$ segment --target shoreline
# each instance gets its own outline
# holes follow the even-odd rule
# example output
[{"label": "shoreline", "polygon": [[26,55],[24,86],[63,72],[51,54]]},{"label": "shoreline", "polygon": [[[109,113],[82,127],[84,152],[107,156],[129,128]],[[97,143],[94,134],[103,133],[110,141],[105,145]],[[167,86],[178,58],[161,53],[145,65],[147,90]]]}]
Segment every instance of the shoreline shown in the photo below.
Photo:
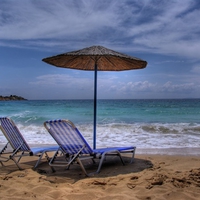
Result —
[{"label": "shoreline", "polygon": [[[136,153],[134,154],[143,155],[165,155],[182,156],[200,156],[200,148],[196,147],[192,147],[178,148],[140,148],[136,146]],[[29,144],[30,147],[50,146],[55,146],[56,144],[56,143],[54,144]],[[4,146],[4,144],[0,144],[0,151]],[[10,146],[7,148],[10,149]],[[98,147],[101,148],[105,148],[103,147]]]},{"label": "shoreline", "polygon": [[153,148],[149,149],[139,148],[136,149],[136,154],[151,155],[172,155],[177,156],[175,155],[180,156],[178,155],[183,156],[200,156],[200,148],[194,147],[187,147],[183,148]]}]

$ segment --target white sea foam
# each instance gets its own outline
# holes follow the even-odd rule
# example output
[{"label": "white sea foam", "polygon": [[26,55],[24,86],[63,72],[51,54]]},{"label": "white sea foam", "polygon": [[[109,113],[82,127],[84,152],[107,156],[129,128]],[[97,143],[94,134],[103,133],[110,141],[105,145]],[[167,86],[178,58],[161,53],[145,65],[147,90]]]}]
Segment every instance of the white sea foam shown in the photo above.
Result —
[{"label": "white sea foam", "polygon": [[[134,124],[117,124],[97,125],[97,133],[96,137],[97,147],[114,146],[127,146],[132,145],[142,149],[165,148],[199,148],[200,131],[200,125],[196,124],[188,124],[184,123],[180,124],[148,124],[136,123]],[[43,126],[32,125],[28,125],[16,124],[25,138],[29,144],[55,144],[55,142]],[[78,124],[77,127],[84,136],[88,142],[92,147],[93,143],[93,125]],[[0,144],[5,144],[6,140],[2,133],[0,131]]]}]

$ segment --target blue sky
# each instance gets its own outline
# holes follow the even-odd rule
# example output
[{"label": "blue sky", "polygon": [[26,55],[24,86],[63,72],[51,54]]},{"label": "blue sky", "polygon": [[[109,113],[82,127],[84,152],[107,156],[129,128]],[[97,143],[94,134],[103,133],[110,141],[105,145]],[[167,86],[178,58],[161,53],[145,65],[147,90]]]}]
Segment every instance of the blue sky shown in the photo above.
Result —
[{"label": "blue sky", "polygon": [[30,99],[93,99],[93,72],[58,68],[42,62],[43,58],[95,45],[99,45],[148,61],[146,69],[118,72],[98,72],[98,99],[104,99],[143,98],[147,99],[152,98],[200,98],[200,20],[199,16],[200,10],[200,4],[199,0],[111,0],[55,0],[21,0],[17,1],[13,0],[0,0],[0,95],[9,95],[14,94]]}]

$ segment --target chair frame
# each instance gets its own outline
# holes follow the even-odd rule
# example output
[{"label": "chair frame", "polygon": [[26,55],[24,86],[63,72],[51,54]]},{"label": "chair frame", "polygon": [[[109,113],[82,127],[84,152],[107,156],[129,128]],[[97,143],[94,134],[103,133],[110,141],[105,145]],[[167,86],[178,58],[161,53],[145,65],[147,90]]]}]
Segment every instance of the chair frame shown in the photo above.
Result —
[{"label": "chair frame", "polygon": [[[3,162],[9,162],[7,161],[12,160],[21,171],[22,169],[19,163],[22,157],[25,156],[35,156],[39,157],[34,167],[34,169],[38,166],[41,161],[45,154],[45,156],[48,162],[50,161],[50,157],[48,156],[48,152],[56,151],[59,147],[58,146],[44,147],[36,147],[30,148],[23,136],[13,121],[9,118],[5,117],[1,117],[0,120],[0,130],[2,131],[8,142],[6,144],[0,151],[0,162],[2,166],[4,166]],[[10,145],[13,150],[14,151],[7,151],[7,149],[9,145]]]},{"label": "chair frame", "polygon": [[[70,165],[77,162],[86,176],[90,176],[99,173],[101,169],[103,162],[107,156],[118,156],[120,159],[123,165],[125,165],[125,163],[122,157],[122,154],[128,154],[126,153],[132,154],[130,162],[131,163],[133,162],[135,153],[136,147],[130,146],[132,147],[114,147],[104,148],[92,150],[88,143],[87,142],[77,128],[72,122],[68,120],[63,119],[61,120],[51,120],[44,122],[44,126],[50,134],[58,144],[59,148],[50,161],[49,164],[52,167],[56,166],[60,166],[67,167],[68,170],[70,166]],[[100,161],[98,167],[96,171],[91,173],[87,173],[82,161],[88,159],[92,159],[93,163],[95,163],[94,159],[95,159],[99,157]],[[73,144],[68,144],[71,142],[69,138],[73,136],[69,136],[72,132],[76,135],[73,142],[78,143],[75,139],[79,138],[82,144],[82,145],[78,144],[74,144],[74,146],[71,145]],[[64,161],[59,161],[57,160],[59,151],[61,151],[64,156]],[[63,141],[68,141],[68,143],[63,144],[62,145]],[[75,146],[76,150],[75,153],[73,148],[73,146],[74,148]],[[53,167],[54,171],[56,170]],[[70,130],[67,129],[69,128]],[[61,139],[62,136],[62,141]]]}]

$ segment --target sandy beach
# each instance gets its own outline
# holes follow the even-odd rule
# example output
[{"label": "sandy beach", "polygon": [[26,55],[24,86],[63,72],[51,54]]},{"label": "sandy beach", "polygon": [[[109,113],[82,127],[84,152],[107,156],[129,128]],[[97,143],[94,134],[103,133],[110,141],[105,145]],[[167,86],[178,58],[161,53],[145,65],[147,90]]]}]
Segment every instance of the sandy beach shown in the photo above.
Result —
[{"label": "sandy beach", "polygon": [[[11,161],[0,167],[0,200],[16,199],[29,199],[27,200],[38,199],[48,200],[55,199],[78,199],[87,200],[100,199],[104,200],[108,199],[155,200],[185,200],[195,200],[200,199],[200,157],[192,155],[188,156],[178,155],[166,155],[136,154],[134,163],[123,166],[119,160],[119,158],[108,158],[104,164],[100,173],[92,177],[85,177],[78,165],[73,165],[68,171],[63,168],[57,168],[55,173],[52,172],[45,160],[40,164],[36,170],[32,170],[37,157],[27,157],[22,159],[21,164],[24,170],[18,170],[16,166]],[[89,163],[86,167],[88,171],[95,170],[96,165],[92,165]],[[128,158],[125,158],[126,162],[128,162]]]}]

